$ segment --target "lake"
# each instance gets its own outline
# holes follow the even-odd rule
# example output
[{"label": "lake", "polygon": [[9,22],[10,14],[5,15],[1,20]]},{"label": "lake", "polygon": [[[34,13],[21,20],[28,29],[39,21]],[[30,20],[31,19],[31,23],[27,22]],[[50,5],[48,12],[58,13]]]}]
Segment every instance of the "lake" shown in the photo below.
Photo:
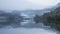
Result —
[{"label": "lake", "polygon": [[[41,11],[38,12],[37,11],[21,11],[20,13],[21,13],[21,16],[24,16],[23,18],[31,18],[29,20],[24,20],[20,23],[20,26],[19,25],[17,26],[15,25],[15,26],[10,25],[10,26],[6,26],[6,27],[0,29],[0,34],[57,34],[57,32],[54,30],[51,29],[49,26],[45,26],[45,25],[43,25],[42,23],[39,23],[39,24],[35,24],[35,22],[33,21],[33,18],[37,13],[38,15],[43,15],[45,13],[50,11],[43,11],[42,13]],[[12,26],[12,27],[11,27]]]}]

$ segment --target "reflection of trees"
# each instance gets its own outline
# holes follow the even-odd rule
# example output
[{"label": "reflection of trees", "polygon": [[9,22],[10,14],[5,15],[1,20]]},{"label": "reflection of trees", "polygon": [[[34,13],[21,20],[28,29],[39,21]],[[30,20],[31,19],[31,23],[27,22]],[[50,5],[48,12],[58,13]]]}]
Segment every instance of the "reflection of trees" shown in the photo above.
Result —
[{"label": "reflection of trees", "polygon": [[[1,27],[0,25],[1,28],[3,25],[12,25],[10,24],[20,25],[21,20],[22,22],[22,17],[17,13],[10,13],[2,11],[0,11],[0,17],[3,17],[1,18],[0,19],[1,20],[2,20],[0,23]],[[5,21],[5,22],[2,21],[6,20]],[[5,18],[5,19],[4,20],[4,18]]]},{"label": "reflection of trees", "polygon": [[[46,13],[43,15],[39,17],[35,16],[35,19],[34,20],[39,22],[39,18],[41,22],[41,19],[44,23],[44,24],[48,26],[48,25],[52,27],[53,28],[54,28],[59,31],[60,31],[60,7],[57,8],[53,11],[49,12],[51,13]],[[37,19],[36,20],[36,18],[37,18]]]},{"label": "reflection of trees", "polygon": [[34,21],[37,23],[41,22],[40,21],[40,16],[36,15],[34,18]]}]

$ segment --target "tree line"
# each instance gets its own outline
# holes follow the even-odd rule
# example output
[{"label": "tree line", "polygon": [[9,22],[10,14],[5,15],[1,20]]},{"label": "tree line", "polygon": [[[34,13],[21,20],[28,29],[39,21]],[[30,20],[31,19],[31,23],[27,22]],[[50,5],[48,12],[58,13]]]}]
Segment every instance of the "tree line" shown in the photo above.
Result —
[{"label": "tree line", "polygon": [[45,15],[40,16],[36,15],[34,18],[34,21],[37,23],[43,22],[44,25],[49,26],[52,28],[56,29],[56,30],[60,31],[60,7],[57,8],[50,12],[46,13],[43,14]]}]

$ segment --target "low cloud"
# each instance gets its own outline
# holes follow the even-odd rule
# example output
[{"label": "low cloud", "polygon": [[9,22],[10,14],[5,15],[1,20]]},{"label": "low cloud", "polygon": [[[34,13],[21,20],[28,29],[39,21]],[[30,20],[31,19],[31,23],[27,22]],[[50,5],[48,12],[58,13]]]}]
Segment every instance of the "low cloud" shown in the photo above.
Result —
[{"label": "low cloud", "polygon": [[18,16],[18,13],[11,13],[13,12],[10,13],[0,10],[0,28],[7,26],[14,26],[12,25],[16,26],[20,25],[21,20],[22,22],[22,18],[19,14]]}]

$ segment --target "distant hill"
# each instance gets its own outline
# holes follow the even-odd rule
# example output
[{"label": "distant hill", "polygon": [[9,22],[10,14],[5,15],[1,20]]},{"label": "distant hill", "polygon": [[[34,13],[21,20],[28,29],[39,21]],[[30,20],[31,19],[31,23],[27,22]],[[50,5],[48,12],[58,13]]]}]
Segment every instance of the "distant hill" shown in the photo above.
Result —
[{"label": "distant hill", "polygon": [[[53,28],[59,31],[60,31],[60,6],[56,7],[54,9],[47,13],[45,13],[41,16],[36,15],[34,18],[34,21],[37,23],[43,22],[43,24],[47,26],[51,26],[51,28]],[[59,5],[60,5],[60,4],[59,3]]]}]

